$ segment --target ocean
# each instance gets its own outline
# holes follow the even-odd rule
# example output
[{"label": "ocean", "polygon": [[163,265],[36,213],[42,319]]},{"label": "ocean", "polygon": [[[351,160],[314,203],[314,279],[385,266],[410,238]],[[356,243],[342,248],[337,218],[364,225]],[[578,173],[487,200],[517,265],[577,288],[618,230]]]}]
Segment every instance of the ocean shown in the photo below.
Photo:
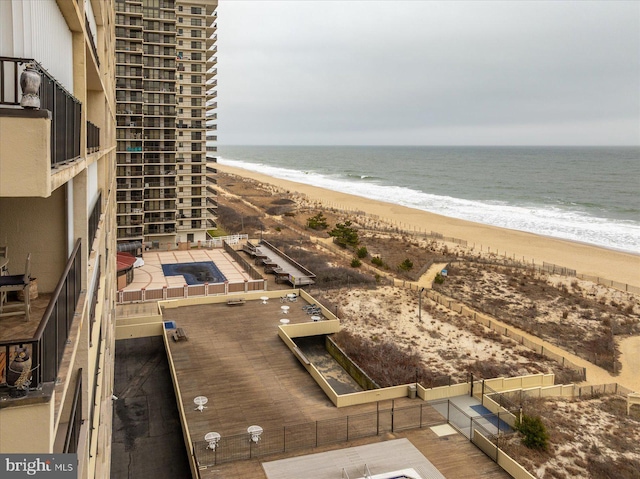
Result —
[{"label": "ocean", "polygon": [[583,242],[607,248],[640,254],[640,147],[468,147],[398,146],[218,146],[219,164],[247,169],[274,177],[397,204],[460,219],[548,236]]}]

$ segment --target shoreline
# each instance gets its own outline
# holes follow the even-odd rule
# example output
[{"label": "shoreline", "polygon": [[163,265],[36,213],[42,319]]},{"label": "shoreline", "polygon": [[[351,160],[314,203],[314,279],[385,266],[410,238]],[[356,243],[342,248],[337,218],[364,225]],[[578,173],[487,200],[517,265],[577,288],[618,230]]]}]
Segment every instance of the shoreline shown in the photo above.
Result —
[{"label": "shoreline", "polygon": [[241,168],[226,165],[216,164],[216,168],[220,171],[275,186],[282,189],[299,193],[328,207],[342,207],[375,215],[408,230],[412,229],[437,232],[447,236],[467,240],[469,247],[493,252],[540,265],[546,262],[573,269],[579,273],[603,278],[640,287],[640,255],[601,247],[575,241],[566,240],[462,220],[403,206],[273,177]]}]

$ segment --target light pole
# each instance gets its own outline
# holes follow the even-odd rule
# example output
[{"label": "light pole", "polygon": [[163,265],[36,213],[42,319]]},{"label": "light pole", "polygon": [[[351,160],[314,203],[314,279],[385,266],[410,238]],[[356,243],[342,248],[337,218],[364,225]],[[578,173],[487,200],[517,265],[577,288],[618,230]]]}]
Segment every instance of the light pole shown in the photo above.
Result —
[{"label": "light pole", "polygon": [[424,287],[419,290],[419,322],[421,322],[421,316],[422,306],[421,308],[422,300],[422,294],[425,289]]}]

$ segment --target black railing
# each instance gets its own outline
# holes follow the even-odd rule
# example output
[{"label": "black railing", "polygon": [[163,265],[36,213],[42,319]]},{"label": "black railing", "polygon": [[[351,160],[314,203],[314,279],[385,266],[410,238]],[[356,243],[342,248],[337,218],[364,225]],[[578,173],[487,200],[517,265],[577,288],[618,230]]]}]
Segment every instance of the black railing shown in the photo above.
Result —
[{"label": "black railing", "polygon": [[65,441],[62,453],[76,453],[80,435],[79,435],[82,422],[82,368],[80,368],[77,374],[77,378],[69,420]]},{"label": "black railing", "polygon": [[40,370],[40,382],[55,381],[58,375],[59,368],[72,324],[81,289],[81,240],[78,239],[61,278],[53,294],[52,298],[35,335],[40,344],[41,365]]},{"label": "black railing", "polygon": [[406,407],[395,407],[393,401],[391,407],[380,407],[380,402],[375,410],[364,413],[285,426],[265,427],[262,433],[254,438],[248,433],[224,436],[219,441],[214,449],[210,449],[208,441],[193,441],[193,452],[197,465],[201,468],[274,454],[287,453],[352,441],[356,439],[372,437],[400,431],[430,427],[443,422],[443,418],[427,402]]},{"label": "black railing", "polygon": [[0,341],[0,353],[4,353],[6,358],[5,375],[11,356],[11,350],[19,347],[28,349],[31,354],[32,362],[32,373],[31,388],[38,388],[45,382],[56,382],[60,365],[73,320],[81,288],[81,240],[78,239],[59,282],[54,291],[48,306],[36,331],[32,338],[28,338]]},{"label": "black railing", "polygon": [[92,30],[91,30],[89,21],[87,16],[85,14],[85,20],[86,36],[88,37],[90,45],[97,63],[98,69],[100,66],[100,62]]},{"label": "black railing", "polygon": [[97,199],[89,218],[88,223],[88,230],[89,236],[88,236],[90,248],[92,247],[95,238],[99,223],[102,212],[102,203],[101,192],[100,192]]},{"label": "black railing", "polygon": [[0,57],[0,105],[19,105],[19,77],[24,69],[20,66],[31,62],[41,74],[42,78],[39,93],[41,104],[40,108],[51,112],[52,123],[51,130],[51,166],[71,160],[80,156],[80,145],[81,103],[36,61],[32,59],[5,57]]},{"label": "black railing", "polygon": [[88,153],[92,153],[100,149],[100,128],[91,122],[87,120],[87,147]]},{"label": "black railing", "polygon": [[90,326],[90,346],[92,343],[93,327],[96,320],[96,310],[98,299],[100,287],[101,273],[101,256],[99,256],[97,262],[96,267],[97,269],[95,282],[93,286],[93,293],[91,299],[89,318]]},{"label": "black railing", "polygon": [[89,444],[91,444],[94,431],[93,422],[94,424],[94,415],[96,407],[101,399],[97,397],[98,385],[101,382],[99,377],[102,372],[103,368],[101,365],[101,359],[102,333],[102,329],[100,329],[98,341],[96,349],[97,350],[95,376],[93,382],[93,386],[91,398],[91,406],[88,411],[89,429]]}]

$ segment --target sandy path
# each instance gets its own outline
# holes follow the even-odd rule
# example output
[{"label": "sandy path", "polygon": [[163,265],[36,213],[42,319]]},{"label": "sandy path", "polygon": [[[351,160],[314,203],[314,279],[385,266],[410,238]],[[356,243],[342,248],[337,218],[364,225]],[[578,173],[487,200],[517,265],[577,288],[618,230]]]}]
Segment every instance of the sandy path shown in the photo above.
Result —
[{"label": "sandy path", "polygon": [[619,383],[637,392],[640,392],[640,336],[631,336],[620,341],[619,346],[621,354],[620,360],[622,364],[622,369],[620,374],[617,378]]},{"label": "sandy path", "polygon": [[467,240],[470,246],[486,251],[488,247],[494,252],[539,264],[544,261],[575,269],[580,273],[592,275],[614,280],[640,287],[640,255],[615,251],[570,241],[562,240],[460,220],[397,205],[332,191],[291,181],[278,179],[243,169],[217,164],[216,166],[220,171],[252,179],[277,186],[285,190],[298,192],[304,194],[311,199],[327,205],[354,211],[364,211],[370,214],[378,215],[403,228],[435,231],[445,235]]},{"label": "sandy path", "polygon": [[431,289],[434,280],[437,274],[443,270],[447,265],[447,263],[433,263],[429,268],[419,279],[416,286]]}]

